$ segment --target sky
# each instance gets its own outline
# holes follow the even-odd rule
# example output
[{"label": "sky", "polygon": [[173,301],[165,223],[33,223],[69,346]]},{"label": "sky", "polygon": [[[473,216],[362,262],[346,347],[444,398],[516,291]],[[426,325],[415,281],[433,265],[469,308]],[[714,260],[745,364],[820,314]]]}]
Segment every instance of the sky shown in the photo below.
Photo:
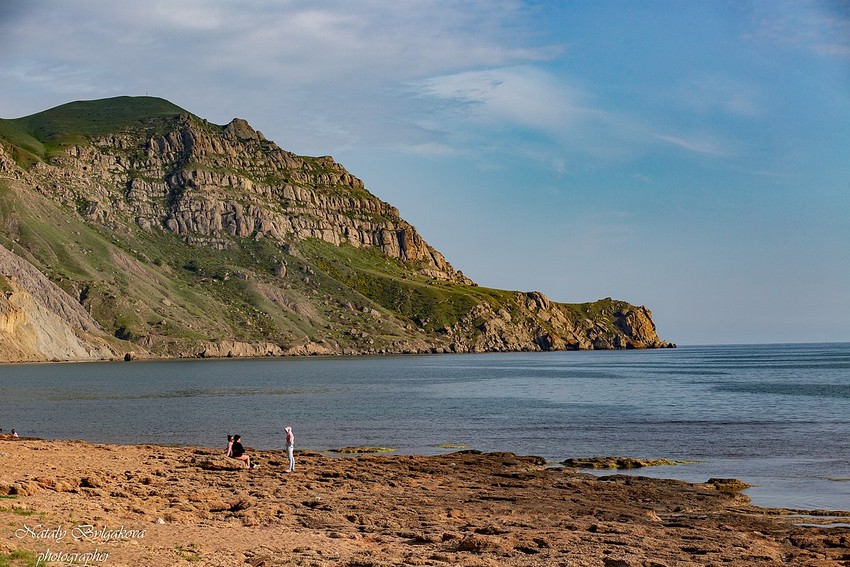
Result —
[{"label": "sky", "polygon": [[68,102],[124,95],[157,95],[219,125],[243,117],[281,147],[302,155],[332,155],[381,199],[391,203],[456,267],[484,287],[542,292],[555,301],[574,303],[612,297],[650,308],[661,339],[684,344],[850,341],[850,2],[821,0],[517,1],[510,0],[160,1],[145,2],[0,0],[0,117],[21,117]]}]

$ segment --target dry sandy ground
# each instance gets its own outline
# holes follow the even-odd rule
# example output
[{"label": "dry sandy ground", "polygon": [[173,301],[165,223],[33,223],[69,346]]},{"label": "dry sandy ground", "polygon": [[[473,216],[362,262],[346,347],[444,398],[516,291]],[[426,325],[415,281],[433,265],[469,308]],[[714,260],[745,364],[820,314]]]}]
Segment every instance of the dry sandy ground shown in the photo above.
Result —
[{"label": "dry sandy ground", "polygon": [[0,551],[0,565],[8,565],[177,566],[266,566],[289,565],[356,567],[395,565],[433,565],[654,567],[692,565],[780,565],[825,566],[850,565],[850,528],[801,527],[790,511],[757,509],[722,482],[702,485],[619,475],[598,478],[569,468],[549,468],[538,457],[462,452],[433,457],[377,455],[343,458],[300,452],[296,473],[285,474],[286,455],[275,451],[253,452],[262,466],[253,472],[237,467],[217,449],[152,446],[112,446],[80,442],[0,439]]}]

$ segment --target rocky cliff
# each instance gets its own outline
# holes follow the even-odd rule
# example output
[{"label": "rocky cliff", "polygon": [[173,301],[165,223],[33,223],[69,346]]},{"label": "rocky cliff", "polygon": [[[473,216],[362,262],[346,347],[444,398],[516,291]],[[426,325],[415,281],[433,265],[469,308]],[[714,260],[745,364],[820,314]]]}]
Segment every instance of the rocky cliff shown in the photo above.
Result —
[{"label": "rocky cliff", "polygon": [[609,298],[593,304],[598,313],[594,316],[589,311],[552,302],[539,292],[517,293],[508,301],[497,306],[486,303],[479,304],[449,329],[448,334],[453,340],[452,349],[469,352],[539,350],[575,350],[643,348],[660,346],[650,311],[644,307],[634,307],[627,303]]},{"label": "rocky cliff", "polygon": [[[159,98],[122,98],[73,103],[20,119],[0,121],[0,244],[4,245],[3,273],[7,296],[0,306],[3,325],[0,359],[55,359],[154,356],[261,356],[403,352],[463,352],[613,348],[652,348],[661,346],[648,309],[609,299],[582,305],[555,304],[539,293],[508,292],[479,287],[454,268],[391,206],[371,194],[358,179],[329,157],[303,157],[283,150],[239,118],[224,126],[213,125]],[[43,338],[48,327],[65,337],[59,350],[47,350]]]},{"label": "rocky cliff", "polygon": [[0,353],[5,361],[18,362],[22,361],[107,359],[117,356],[118,351],[109,344],[99,325],[84,309],[81,305],[48,279],[31,264],[0,245]]},{"label": "rocky cliff", "polygon": [[365,190],[363,183],[330,157],[304,158],[281,149],[242,119],[235,119],[224,127],[214,126],[187,113],[151,120],[120,132],[93,137],[84,144],[67,147],[49,162],[40,161],[29,173],[39,190],[99,223],[133,222],[146,231],[165,231],[216,247],[229,247],[235,238],[270,239],[280,244],[312,238],[338,245],[344,242],[359,247],[376,247],[389,257],[404,261],[424,275],[445,281],[471,283],[420,237],[416,229],[401,218],[397,210]]}]

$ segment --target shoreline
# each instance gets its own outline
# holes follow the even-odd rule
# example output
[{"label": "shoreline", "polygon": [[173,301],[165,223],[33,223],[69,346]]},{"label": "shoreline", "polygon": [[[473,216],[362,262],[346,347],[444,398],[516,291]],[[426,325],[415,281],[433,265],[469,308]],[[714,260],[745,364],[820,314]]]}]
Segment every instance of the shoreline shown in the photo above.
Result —
[{"label": "shoreline", "polygon": [[[752,506],[727,478],[699,484],[618,474],[598,476],[573,469],[548,467],[542,458],[465,450],[436,456],[365,454],[337,458],[314,452],[296,451],[296,472],[287,474],[283,450],[248,450],[260,467],[250,472],[223,456],[223,449],[186,446],[96,444],[80,441],[22,439],[0,441],[4,466],[0,473],[0,558],[45,553],[107,553],[108,560],[89,559],[89,565],[304,565],[353,567],[395,565],[606,565],[744,564],[847,565],[850,527],[795,526],[800,523],[847,523],[850,512],[829,511],[829,516]],[[88,530],[90,537],[73,538],[73,529]]]},{"label": "shoreline", "polygon": [[[710,478],[733,478],[742,485],[738,490],[753,506],[764,509],[781,509],[804,515],[820,515],[832,513],[850,516],[850,508],[835,510],[823,505],[826,498],[822,492],[808,492],[802,487],[796,498],[789,498],[786,492],[774,485],[777,478],[760,476],[755,472],[744,473],[750,458],[736,458],[732,464],[702,460],[698,461],[649,457],[603,456],[585,457],[569,457],[534,454],[524,456],[543,460],[547,468],[563,468],[598,477],[618,475],[676,481],[691,484],[699,484]],[[319,455],[328,459],[349,459],[377,454],[401,458],[439,458],[455,452],[485,454],[506,452],[502,447],[478,447],[473,445],[447,443],[403,448],[388,446],[372,446],[321,448],[312,447],[299,448],[303,453]],[[22,436],[20,440],[121,447],[158,447],[163,449],[206,450],[214,452],[218,450],[204,441],[171,442],[143,439],[109,440],[86,437],[54,437]],[[272,453],[284,451],[279,444],[252,444],[249,450],[262,453]],[[828,481],[847,481],[841,478],[806,477],[803,481],[816,484]],[[8,433],[0,433],[0,442],[13,440]],[[832,496],[839,499],[844,492],[838,491]],[[618,462],[623,466],[611,464]]]},{"label": "shoreline", "polygon": [[[27,360],[0,360],[0,365],[69,364],[86,363],[155,362],[197,361],[202,360],[216,361],[239,360],[272,360],[341,358],[339,359],[386,357],[408,357],[442,355],[472,355],[571,352],[575,353],[596,352],[643,351],[662,351],[670,349],[713,347],[746,347],[839,345],[850,345],[849,341],[815,341],[780,343],[771,342],[759,343],[720,343],[692,344],[668,343],[668,346],[651,346],[640,348],[583,349],[517,350],[454,351],[448,350],[439,351],[431,349],[413,352],[405,351],[392,352],[352,351],[341,353],[319,354],[246,355],[220,356],[204,356],[200,353],[185,356],[161,355],[132,351],[109,358],[53,359]],[[132,354],[128,359],[127,354]]]},{"label": "shoreline", "polygon": [[372,350],[346,350],[339,352],[301,352],[277,354],[250,354],[210,355],[200,352],[179,355],[134,351],[121,352],[111,357],[71,358],[47,358],[27,360],[0,360],[0,365],[57,364],[96,363],[192,361],[205,360],[214,361],[247,360],[323,359],[332,358],[348,359],[353,358],[422,356],[445,355],[475,355],[494,354],[564,352],[644,351],[664,350],[680,348],[676,343],[665,343],[659,346],[595,348],[531,349],[525,348],[510,349],[456,350],[442,347],[430,346],[416,350],[406,349],[376,351]]}]

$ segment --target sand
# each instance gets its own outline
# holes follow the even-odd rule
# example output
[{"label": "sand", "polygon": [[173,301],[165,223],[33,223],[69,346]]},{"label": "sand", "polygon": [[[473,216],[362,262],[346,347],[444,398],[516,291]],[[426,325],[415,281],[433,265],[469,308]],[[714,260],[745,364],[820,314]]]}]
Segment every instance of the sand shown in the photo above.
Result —
[{"label": "sand", "polygon": [[265,566],[288,565],[359,567],[394,565],[580,566],[633,567],[696,565],[778,565],[827,566],[850,565],[850,529],[844,527],[800,526],[795,524],[836,522],[827,517],[799,518],[794,511],[754,508],[731,481],[700,484],[618,475],[594,476],[571,468],[549,467],[542,459],[505,453],[457,452],[439,456],[367,455],[346,458],[298,450],[296,472],[287,473],[284,451],[251,451],[261,467],[250,472],[224,456],[221,449],[143,445],[127,446],[0,438],[0,565],[10,557],[9,565],[178,566]]}]

